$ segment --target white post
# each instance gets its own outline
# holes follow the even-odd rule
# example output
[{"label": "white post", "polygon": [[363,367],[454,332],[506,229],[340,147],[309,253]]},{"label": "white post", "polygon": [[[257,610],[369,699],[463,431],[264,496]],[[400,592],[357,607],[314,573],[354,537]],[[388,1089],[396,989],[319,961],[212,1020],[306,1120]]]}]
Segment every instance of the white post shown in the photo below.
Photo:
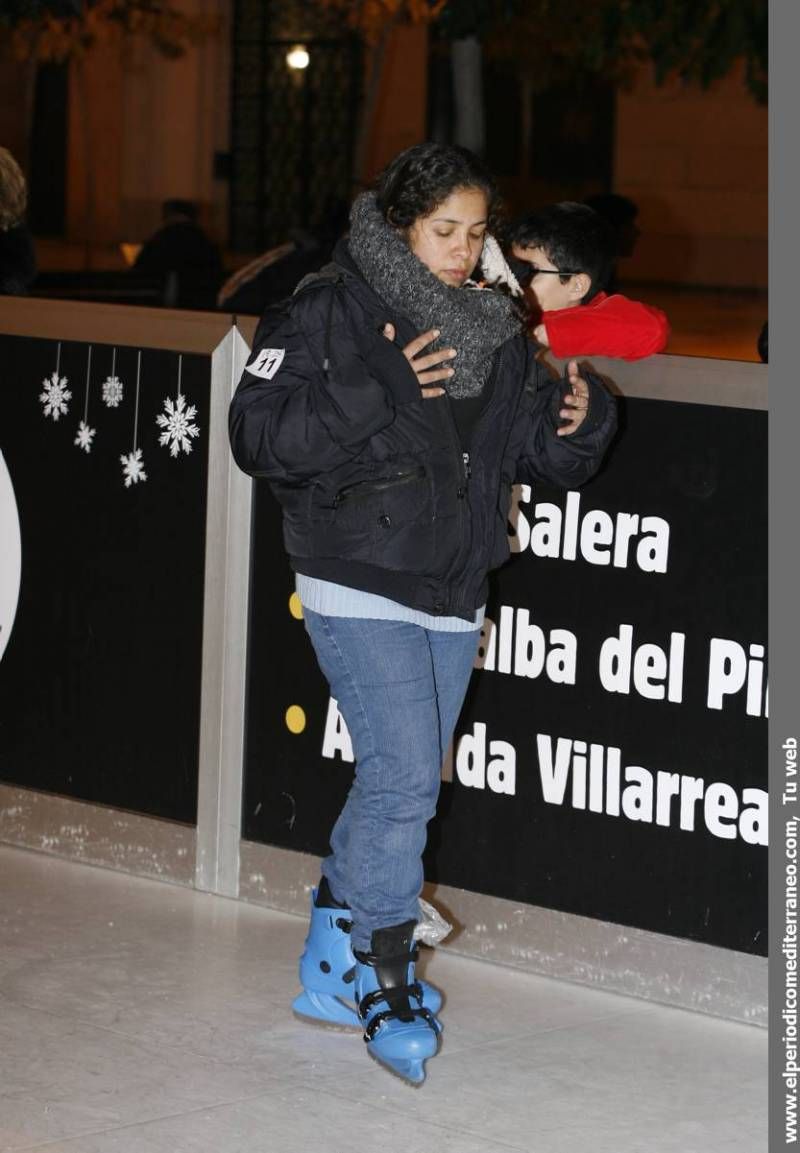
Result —
[{"label": "white post", "polygon": [[228,407],[250,350],[235,326],[213,352],[210,398],[205,577],[203,631],[197,837],[195,880],[198,889],[233,897],[238,897],[243,770],[247,627],[250,565],[252,481],[238,470],[231,455],[228,438]]}]

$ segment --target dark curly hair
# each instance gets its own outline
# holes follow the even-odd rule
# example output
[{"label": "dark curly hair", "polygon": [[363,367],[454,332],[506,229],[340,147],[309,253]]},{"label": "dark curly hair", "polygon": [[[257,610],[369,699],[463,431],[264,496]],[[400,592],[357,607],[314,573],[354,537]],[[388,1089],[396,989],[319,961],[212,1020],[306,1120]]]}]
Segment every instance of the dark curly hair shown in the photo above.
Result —
[{"label": "dark curly hair", "polygon": [[408,148],[394,157],[376,179],[375,188],[378,207],[388,222],[399,229],[408,228],[418,219],[429,215],[457,189],[478,188],[487,195],[489,226],[493,227],[499,211],[499,196],[494,178],[478,157],[465,148],[431,142],[426,142]]}]

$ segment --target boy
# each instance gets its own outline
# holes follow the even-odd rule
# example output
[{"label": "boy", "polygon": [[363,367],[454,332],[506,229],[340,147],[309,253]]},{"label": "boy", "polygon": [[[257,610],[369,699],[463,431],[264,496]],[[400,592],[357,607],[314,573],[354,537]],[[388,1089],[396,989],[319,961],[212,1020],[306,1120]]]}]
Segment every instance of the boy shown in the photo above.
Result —
[{"label": "boy", "polygon": [[614,233],[608,223],[588,205],[565,201],[521,217],[511,229],[510,244],[518,279],[527,284],[525,295],[532,312],[531,327],[534,338],[558,357],[569,358],[582,355],[598,355],[635,360],[664,350],[669,333],[667,318],[661,310],[616,294],[607,296],[603,290],[611,274],[616,253]]}]

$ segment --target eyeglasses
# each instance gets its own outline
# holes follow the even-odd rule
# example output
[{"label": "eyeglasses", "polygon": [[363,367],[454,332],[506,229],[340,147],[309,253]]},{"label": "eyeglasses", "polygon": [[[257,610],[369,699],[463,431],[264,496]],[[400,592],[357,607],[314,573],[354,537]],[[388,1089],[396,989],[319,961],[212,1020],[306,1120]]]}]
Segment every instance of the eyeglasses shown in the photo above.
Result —
[{"label": "eyeglasses", "polygon": [[569,277],[578,273],[557,269],[543,269],[530,262],[518,257],[511,257],[509,262],[518,282],[523,288],[527,287],[536,276],[541,274],[548,275],[556,275],[560,277]]},{"label": "eyeglasses", "polygon": [[531,279],[538,275],[545,274],[563,276],[570,276],[580,274],[576,271],[573,271],[557,269],[543,269],[536,266],[537,265],[530,264],[529,266],[531,270]]}]

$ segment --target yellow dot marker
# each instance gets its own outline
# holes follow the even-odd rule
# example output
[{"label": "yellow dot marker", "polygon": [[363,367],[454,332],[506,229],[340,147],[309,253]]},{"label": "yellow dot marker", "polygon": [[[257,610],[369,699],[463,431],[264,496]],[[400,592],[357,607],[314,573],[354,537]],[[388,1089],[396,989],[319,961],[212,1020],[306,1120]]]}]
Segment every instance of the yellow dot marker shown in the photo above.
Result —
[{"label": "yellow dot marker", "polygon": [[294,619],[301,620],[303,617],[303,608],[299,597],[297,593],[293,592],[289,599],[288,605],[290,613]]},{"label": "yellow dot marker", "polygon": [[290,732],[294,734],[299,734],[306,728],[306,716],[303,708],[297,705],[293,705],[288,707],[285,714],[285,723]]}]

